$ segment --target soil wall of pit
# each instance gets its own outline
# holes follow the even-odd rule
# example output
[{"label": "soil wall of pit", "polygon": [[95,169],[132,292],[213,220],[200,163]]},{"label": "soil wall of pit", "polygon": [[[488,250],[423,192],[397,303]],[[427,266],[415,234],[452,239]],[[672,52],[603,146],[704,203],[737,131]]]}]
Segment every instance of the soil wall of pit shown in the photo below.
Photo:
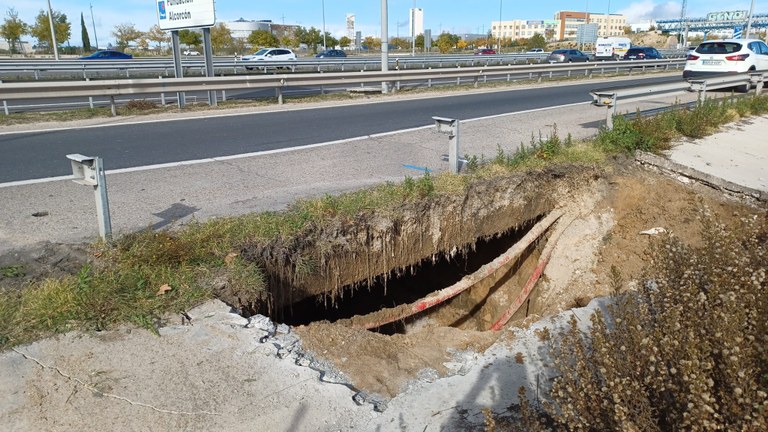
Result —
[{"label": "soil wall of pit", "polygon": [[410,271],[422,261],[473,248],[478,240],[495,236],[528,223],[567,201],[568,197],[600,178],[603,174],[599,168],[565,165],[526,174],[510,174],[473,180],[464,194],[437,194],[421,201],[404,204],[401,208],[385,213],[362,214],[352,219],[338,219],[319,225],[312,225],[297,235],[276,240],[270,244],[245,246],[242,256],[260,266],[267,272],[271,308],[280,308],[309,297],[324,295],[331,302],[356,287],[367,286],[375,278]]}]

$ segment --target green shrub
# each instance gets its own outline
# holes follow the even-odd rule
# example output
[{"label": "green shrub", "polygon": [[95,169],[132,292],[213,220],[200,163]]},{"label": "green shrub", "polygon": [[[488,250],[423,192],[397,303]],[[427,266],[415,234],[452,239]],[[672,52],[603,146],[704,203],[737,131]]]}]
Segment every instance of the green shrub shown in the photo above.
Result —
[{"label": "green shrub", "polygon": [[[579,331],[575,317],[553,350],[558,377],[552,382],[551,401],[543,415],[556,425],[555,430],[577,430],[594,431],[617,430],[657,431],[672,430],[768,430],[768,308],[768,258],[768,227],[763,219],[744,219],[738,227],[727,227],[704,214],[702,246],[689,246],[672,236],[661,239],[651,249],[652,265],[640,290],[617,298],[607,313],[598,312],[593,315],[591,332],[588,336]],[[528,430],[547,429],[535,420]]]}]

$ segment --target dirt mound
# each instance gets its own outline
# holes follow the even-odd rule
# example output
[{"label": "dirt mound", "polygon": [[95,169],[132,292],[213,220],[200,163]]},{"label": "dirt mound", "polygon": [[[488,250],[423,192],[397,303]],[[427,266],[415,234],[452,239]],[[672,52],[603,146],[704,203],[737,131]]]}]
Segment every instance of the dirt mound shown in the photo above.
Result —
[{"label": "dirt mound", "polygon": [[649,31],[646,32],[630,34],[629,37],[633,45],[642,46],[650,46],[661,49],[675,49],[677,46],[677,38],[668,34],[663,34],[659,31]]}]

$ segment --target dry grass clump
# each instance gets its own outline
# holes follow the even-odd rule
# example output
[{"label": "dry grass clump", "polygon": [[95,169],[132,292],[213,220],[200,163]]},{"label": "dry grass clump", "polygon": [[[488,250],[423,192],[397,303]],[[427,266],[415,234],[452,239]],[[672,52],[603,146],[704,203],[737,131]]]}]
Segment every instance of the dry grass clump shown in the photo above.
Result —
[{"label": "dry grass clump", "polygon": [[690,247],[672,235],[660,240],[651,249],[652,265],[639,291],[618,297],[607,314],[594,313],[590,335],[582,334],[574,317],[568,329],[553,347],[554,363],[559,375],[553,382],[549,401],[538,413],[526,400],[520,407],[526,430],[573,430],[596,431],[622,430],[645,431],[685,430],[768,431],[768,303],[766,273],[768,269],[768,226],[765,219],[743,219],[738,226],[726,227],[705,213],[702,218],[704,243],[699,247]]}]

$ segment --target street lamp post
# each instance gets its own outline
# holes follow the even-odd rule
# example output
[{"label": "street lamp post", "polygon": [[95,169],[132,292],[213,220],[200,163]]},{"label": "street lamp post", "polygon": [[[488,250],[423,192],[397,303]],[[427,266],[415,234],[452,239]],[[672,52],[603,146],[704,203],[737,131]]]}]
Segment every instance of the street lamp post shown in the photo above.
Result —
[{"label": "street lamp post", "polygon": [[745,38],[749,38],[750,36],[751,29],[753,16],[754,4],[754,0],[752,0],[751,3],[749,14],[748,18]]},{"label": "street lamp post", "polygon": [[95,21],[93,13],[93,7],[91,3],[90,6],[92,22],[92,26],[93,28],[96,45],[96,50],[100,49],[99,48],[98,39],[95,26]]},{"label": "street lamp post", "polygon": [[323,49],[325,50],[327,49],[326,40],[326,34],[325,19],[325,15],[324,0],[322,0],[322,9],[323,29]]},{"label": "street lamp post", "polygon": [[[381,0],[381,68],[382,72],[388,72],[388,13],[387,0]],[[384,81],[382,83],[382,93],[387,94],[389,91],[389,87],[388,82]]]},{"label": "street lamp post", "polygon": [[416,37],[415,33],[416,23],[415,25],[416,9],[416,0],[414,0],[413,3],[413,7],[411,13],[411,28],[412,50],[412,56],[415,56],[415,37]]},{"label": "street lamp post", "polygon": [[499,13],[499,21],[497,30],[498,32],[498,40],[497,44],[498,52],[501,53],[501,40],[502,36],[501,32],[502,24],[501,26],[502,18],[502,12],[503,0],[500,0]]},{"label": "street lamp post", "polygon": [[58,62],[59,58],[56,40],[55,33],[55,29],[54,25],[51,5],[50,0],[47,0],[48,6],[49,18],[49,22],[51,30],[51,36],[54,52],[56,62],[57,60]]}]

